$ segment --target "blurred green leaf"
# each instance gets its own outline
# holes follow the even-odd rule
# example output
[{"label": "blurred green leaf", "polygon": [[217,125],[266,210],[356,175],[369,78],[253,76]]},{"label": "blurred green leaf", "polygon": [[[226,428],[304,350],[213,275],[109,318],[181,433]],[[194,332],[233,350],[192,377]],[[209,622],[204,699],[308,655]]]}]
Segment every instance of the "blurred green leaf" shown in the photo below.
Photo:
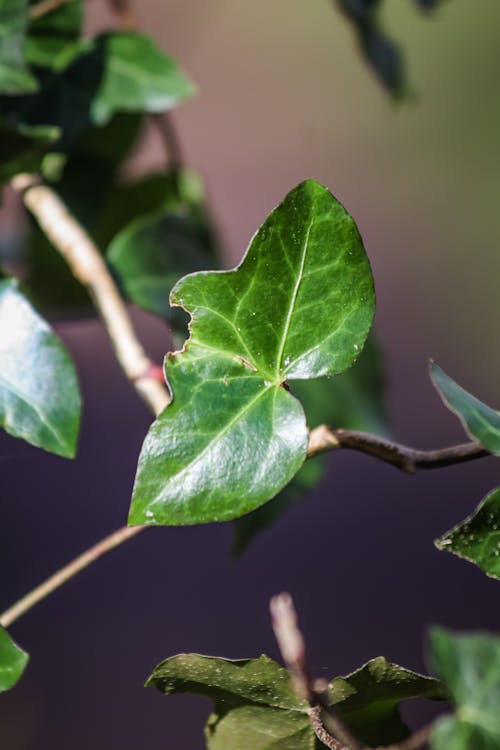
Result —
[{"label": "blurred green leaf", "polygon": [[45,450],[70,458],[75,456],[80,419],[81,401],[75,369],[66,349],[48,325],[35,311],[20,290],[17,281],[10,279],[0,281],[0,425],[9,433]]},{"label": "blurred green leaf", "polygon": [[[214,701],[214,711],[209,717],[205,732],[208,750],[310,750],[318,746],[308,715],[308,704],[298,700],[291,690],[289,674],[286,670],[264,655],[257,659],[233,660],[189,654],[182,654],[166,660],[157,666],[145,685],[156,687],[165,694],[187,693],[206,696]],[[350,728],[363,741],[377,745],[400,740],[408,736],[408,730],[401,720],[398,705],[401,700],[416,698],[442,699],[443,688],[437,680],[408,671],[380,657],[369,662],[351,675],[334,679],[331,684],[332,704]]]},{"label": "blurred green leaf", "polygon": [[45,155],[49,147],[60,136],[60,131],[54,127],[37,126],[33,127],[19,125],[15,127],[8,125],[0,117],[0,186],[17,174],[24,172],[37,172],[40,168]]},{"label": "blurred green leaf", "polygon": [[400,715],[399,704],[402,700],[413,698],[425,698],[435,700],[443,700],[446,696],[443,686],[438,680],[415,673],[390,662],[382,656],[368,662],[362,667],[348,676],[334,679],[331,683],[332,704],[357,738],[371,746],[386,745],[400,742],[410,734]]},{"label": "blurred green leaf", "polygon": [[26,667],[29,657],[23,650],[19,648],[9,635],[5,629],[0,626],[0,692],[6,691],[12,688],[18,681],[22,675]]},{"label": "blurred green leaf", "polygon": [[[81,32],[83,19],[83,0],[70,0],[30,22],[24,48],[24,55],[27,62],[32,66],[52,68],[57,58],[67,47],[78,40]],[[36,4],[40,0],[32,0],[32,5]]]},{"label": "blurred green leaf", "polygon": [[[308,427],[312,429],[320,424],[326,424],[334,428],[364,430],[388,436],[388,420],[385,404],[385,385],[381,357],[378,344],[371,333],[359,358],[351,369],[331,379],[325,378],[293,382],[292,392],[301,402],[305,410]],[[306,462],[290,483],[272,500],[256,510],[234,521],[234,530],[232,554],[240,555],[256,535],[270,526],[319,482],[323,477],[326,465],[326,456],[318,456]]]},{"label": "blurred green leaf", "polygon": [[17,95],[35,92],[38,87],[37,80],[30,72],[25,62],[23,53],[28,19],[27,10],[28,5],[27,0],[2,0],[0,7],[0,93],[11,95]]},{"label": "blurred green leaf", "polygon": [[438,549],[450,552],[477,565],[490,577],[500,579],[500,488],[496,488],[486,496],[472,515],[439,538],[435,543]]},{"label": "blurred green leaf", "polygon": [[457,634],[435,626],[430,632],[430,662],[433,669],[444,682],[451,696],[455,709],[454,716],[441,719],[436,725],[432,737],[431,750],[498,750],[500,743],[500,638],[484,633]]},{"label": "blurred green leaf", "polygon": [[282,385],[286,380],[313,378],[345,370],[355,361],[368,335],[374,311],[373,278],[355,222],[327,189],[311,179],[298,185],[270,215],[254,237],[240,266],[227,272],[200,272],[184,277],[171,291],[171,302],[191,312],[191,336],[183,350],[166,358],[166,374],[174,399],[150,428],[140,455],[129,520],[130,524],[176,525],[231,520],[267,502],[291,480],[305,460],[308,438],[302,406]]},{"label": "blurred green leaf", "polygon": [[500,455],[500,412],[494,410],[487,406],[462,388],[454,381],[435,363],[431,363],[431,378],[445,405],[458,416],[468,434],[481,443],[486,450],[495,455]]}]

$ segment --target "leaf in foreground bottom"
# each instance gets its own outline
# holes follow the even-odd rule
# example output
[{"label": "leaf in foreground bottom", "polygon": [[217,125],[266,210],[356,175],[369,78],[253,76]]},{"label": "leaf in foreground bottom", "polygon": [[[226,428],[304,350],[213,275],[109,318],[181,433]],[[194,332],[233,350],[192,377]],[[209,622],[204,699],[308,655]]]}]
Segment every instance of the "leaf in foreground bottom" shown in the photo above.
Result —
[{"label": "leaf in foreground bottom", "polygon": [[313,378],[338,373],[350,367],[360,353],[372,322],[374,306],[373,283],[368,261],[354,221],[326,188],[311,180],[297,186],[272,213],[255,236],[241,264],[234,270],[222,272],[200,272],[184,277],[171,292],[171,303],[185,308],[191,315],[191,335],[183,350],[167,357],[166,375],[174,400],[151,427],[141,451],[129,520],[129,524],[181,525],[236,518],[265,503],[292,479],[305,459],[308,437],[302,405],[284,388],[285,380]]},{"label": "leaf in foreground bottom", "polygon": [[500,638],[486,633],[474,633],[456,634],[441,628],[433,628],[431,632],[431,647],[430,662],[434,670],[444,681],[450,693],[455,709],[454,716],[445,718],[438,722],[433,732],[432,743],[433,750],[498,750],[500,743]]},{"label": "leaf in foreground bottom", "polygon": [[439,538],[435,543],[438,549],[450,552],[475,564],[491,577],[500,579],[500,488],[496,488],[486,496],[472,515]]},{"label": "leaf in foreground bottom", "polygon": [[0,626],[0,692],[6,691],[12,688],[18,681],[22,675],[26,667],[29,658],[27,654],[15,644],[5,629]]}]

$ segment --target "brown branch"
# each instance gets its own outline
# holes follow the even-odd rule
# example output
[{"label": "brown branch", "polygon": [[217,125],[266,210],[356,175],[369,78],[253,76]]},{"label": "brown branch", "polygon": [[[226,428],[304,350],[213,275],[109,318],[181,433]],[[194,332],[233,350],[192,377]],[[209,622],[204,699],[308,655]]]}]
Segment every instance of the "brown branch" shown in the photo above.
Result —
[{"label": "brown branch", "polygon": [[389,746],[377,748],[376,750],[420,750],[429,744],[432,730],[432,725],[427,725],[422,728],[406,739],[399,743]]},{"label": "brown branch", "polygon": [[381,437],[367,433],[358,431],[341,429],[333,430],[324,424],[311,431],[307,456],[312,457],[327,451],[339,449],[349,449],[368,454],[393,465],[405,472],[412,474],[421,469],[433,469],[470,461],[490,455],[479,442],[471,442],[435,450],[419,450],[399,444]]},{"label": "brown branch", "polygon": [[28,18],[31,20],[35,20],[52,11],[63,5],[74,1],[72,0],[42,0],[32,6],[28,10]]},{"label": "brown branch", "polygon": [[33,215],[48,238],[67,263],[76,279],[86,287],[92,297],[105,325],[119,363],[126,376],[155,415],[159,414],[171,400],[166,387],[153,375],[154,365],[147,356],[137,337],[122,297],[97,247],[85,231],[69,212],[66,206],[52,189],[37,182],[33,175],[18,175],[12,181],[13,187],[22,193],[24,204]]}]

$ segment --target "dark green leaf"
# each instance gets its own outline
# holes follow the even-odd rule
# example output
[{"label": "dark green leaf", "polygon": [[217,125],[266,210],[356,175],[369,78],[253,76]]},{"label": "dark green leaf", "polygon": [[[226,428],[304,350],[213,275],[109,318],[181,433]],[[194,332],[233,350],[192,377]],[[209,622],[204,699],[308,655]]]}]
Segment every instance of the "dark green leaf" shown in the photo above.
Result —
[{"label": "dark green leaf", "polygon": [[13,280],[1,280],[0,285],[0,424],[8,433],[54,453],[67,457],[75,456],[79,425],[81,404],[75,369],[65,348],[49,326],[35,311],[19,289],[17,282]]},{"label": "dark green leaf", "polygon": [[479,505],[474,514],[445,534],[435,542],[438,549],[448,551],[479,566],[489,577],[500,579],[500,488],[497,488],[487,495]]},{"label": "dark green leaf", "polygon": [[370,661],[358,670],[345,677],[334,679],[331,684],[332,702],[341,717],[361,741],[374,746],[396,743],[408,736],[409,732],[406,726],[402,721],[399,710],[399,702],[411,698],[443,699],[445,695],[442,685],[435,679],[418,674],[391,663],[381,656]]},{"label": "dark green leaf", "polygon": [[24,47],[25,58],[29,64],[40,67],[52,67],[61,53],[70,45],[77,41],[80,35],[83,18],[83,5],[82,0],[70,0],[51,11],[45,13],[30,23]]},{"label": "dark green leaf", "polygon": [[455,707],[455,715],[439,721],[433,733],[432,744],[433,750],[497,750],[500,745],[500,637],[482,633],[456,634],[441,628],[433,628],[430,635],[430,661],[433,669],[446,685]]},{"label": "dark green leaf", "polygon": [[38,126],[32,127],[20,125],[14,128],[0,121],[0,186],[17,174],[24,172],[37,172],[40,168],[45,154],[50,146],[60,135],[59,129],[51,126]]},{"label": "dark green leaf", "polygon": [[325,188],[310,179],[293,190],[270,216],[255,236],[240,266],[228,272],[199,272],[183,278],[171,292],[171,302],[191,312],[191,336],[183,351],[167,357],[166,374],[174,400],[150,429],[141,453],[129,520],[131,524],[153,523],[167,525],[201,523],[238,517],[269,500],[293,477],[304,461],[308,439],[303,411],[298,401],[283,387],[283,381],[339,373],[351,366],[362,349],[371,324],[374,308],[373,280],[361,240],[352,218]]},{"label": "dark green leaf", "polygon": [[312,750],[318,746],[309,720],[303,714],[253,705],[245,705],[228,710],[221,703],[208,720],[205,732],[207,750],[267,750]]},{"label": "dark green leaf", "polygon": [[18,681],[22,675],[26,667],[29,658],[27,654],[15,644],[5,629],[0,626],[0,692],[6,691],[12,688]]},{"label": "dark green leaf", "polygon": [[[351,369],[332,379],[317,379],[293,382],[292,392],[301,402],[304,408],[309,429],[325,423],[335,428],[363,430],[388,435],[388,419],[384,402],[385,385],[379,349],[374,337],[370,335],[360,357]],[[318,456],[314,460],[306,462],[291,482],[272,500],[256,510],[234,521],[234,535],[232,551],[234,555],[240,555],[256,535],[271,525],[318,483],[324,475],[326,461],[324,456]]]},{"label": "dark green leaf", "polygon": [[36,91],[38,87],[36,79],[30,72],[25,62],[23,52],[27,23],[27,0],[2,0],[0,7],[0,94],[15,95],[30,93]]},{"label": "dark green leaf", "polygon": [[494,410],[487,406],[462,388],[454,381],[435,363],[431,363],[431,378],[443,401],[448,408],[458,416],[468,434],[482,444],[486,450],[493,454],[500,455],[500,412]]},{"label": "dark green leaf", "polygon": [[176,186],[171,186],[164,205],[160,210],[135,219],[113,239],[107,253],[107,259],[129,299],[143,309],[166,318],[185,333],[185,315],[177,308],[171,308],[168,293],[181,275],[206,268],[215,261],[214,237],[201,205],[184,199],[179,194],[177,187],[183,176],[178,174],[175,181]]}]

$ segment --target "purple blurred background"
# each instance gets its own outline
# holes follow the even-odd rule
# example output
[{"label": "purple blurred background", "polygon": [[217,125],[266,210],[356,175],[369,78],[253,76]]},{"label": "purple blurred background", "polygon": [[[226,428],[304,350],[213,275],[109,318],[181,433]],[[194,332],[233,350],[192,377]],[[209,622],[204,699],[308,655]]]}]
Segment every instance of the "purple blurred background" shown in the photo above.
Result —
[{"label": "purple blurred background", "polygon": [[[173,115],[188,162],[203,172],[228,251],[228,264],[238,260],[258,225],[291,187],[309,175],[326,184],[357,219],[372,263],[378,294],[377,330],[386,354],[390,410],[396,435],[411,445],[430,448],[464,440],[458,421],[442,407],[428,380],[426,361],[430,355],[462,384],[490,404],[499,406],[497,324],[500,312],[499,279],[500,105],[498,98],[500,6],[496,0],[453,0],[427,19],[409,2],[387,1],[386,28],[403,43],[415,97],[399,107],[392,104],[363,65],[346,22],[326,1],[275,0],[268,2],[145,0],[136,6],[142,24],[197,82],[201,93]],[[309,642],[311,667],[318,676],[342,675],[379,653],[410,668],[424,669],[423,646],[426,625],[435,622],[458,628],[500,628],[500,586],[466,563],[434,549],[433,539],[470,513],[485,493],[500,482],[495,459],[408,477],[370,458],[346,452],[330,456],[328,476],[319,488],[253,543],[240,561],[230,560],[231,528],[223,525],[177,529],[151,529],[92,567],[14,625],[10,632],[31,654],[31,663],[19,687],[0,699],[0,747],[12,750],[164,747],[200,750],[208,701],[189,697],[166,698],[141,686],[158,660],[185,650],[231,657],[277,655],[266,612],[269,595],[285,589],[294,595]],[[50,456],[5,435],[0,436],[3,520],[0,530],[1,610],[95,540],[125,522],[137,455],[151,417],[121,376],[99,322],[87,320],[57,326],[78,364],[85,402],[81,448],[75,463]],[[150,354],[160,362],[168,345],[165,326],[147,315],[133,313]],[[151,132],[130,169],[137,173],[156,167],[162,156],[157,136]],[[89,3],[89,30],[109,23],[98,0]],[[2,215],[3,232],[16,231],[14,200],[10,198]]]}]

